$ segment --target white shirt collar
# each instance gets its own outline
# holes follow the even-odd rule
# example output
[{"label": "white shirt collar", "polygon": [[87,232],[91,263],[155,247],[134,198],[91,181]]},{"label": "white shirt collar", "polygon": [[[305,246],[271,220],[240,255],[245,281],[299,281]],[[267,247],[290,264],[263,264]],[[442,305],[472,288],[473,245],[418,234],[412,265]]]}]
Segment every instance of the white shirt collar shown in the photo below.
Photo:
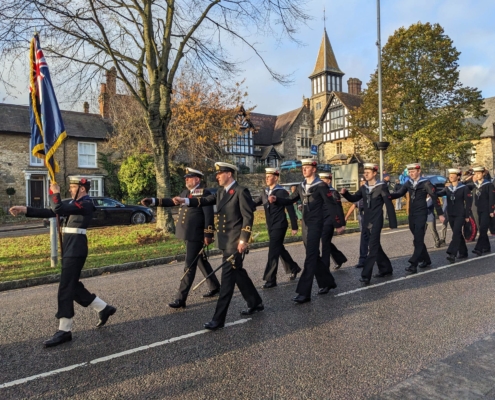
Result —
[{"label": "white shirt collar", "polygon": [[236,183],[235,179],[230,185],[224,187],[225,192],[226,192]]}]

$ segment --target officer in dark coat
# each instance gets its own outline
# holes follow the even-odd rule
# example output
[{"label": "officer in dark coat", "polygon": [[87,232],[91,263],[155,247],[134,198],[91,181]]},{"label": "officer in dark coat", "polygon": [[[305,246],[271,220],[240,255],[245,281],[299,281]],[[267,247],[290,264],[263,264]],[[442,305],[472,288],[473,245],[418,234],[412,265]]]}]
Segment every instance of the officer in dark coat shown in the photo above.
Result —
[{"label": "officer in dark coat", "polygon": [[[185,241],[186,247],[186,254],[184,270],[185,274],[182,279],[175,300],[168,305],[172,308],[185,308],[188,295],[196,274],[197,266],[206,278],[213,270],[204,252],[198,257],[204,246],[207,246],[213,242],[214,230],[214,214],[212,206],[200,208],[189,208],[184,205],[180,207],[177,221],[175,234],[177,238]],[[203,188],[200,181],[203,177],[203,172],[190,168],[186,168],[185,181],[186,189],[180,193],[180,197],[189,198],[207,196],[211,194],[208,190]],[[171,207],[176,206],[171,198],[157,199],[159,198],[146,198],[141,201],[144,206]],[[214,273],[207,280],[209,291],[202,296],[206,298],[216,296],[220,290],[220,284]]]},{"label": "officer in dark coat", "polygon": [[80,274],[88,254],[88,248],[86,230],[92,219],[95,208],[91,199],[88,194],[90,189],[90,181],[84,178],[70,178],[70,190],[72,201],[62,201],[60,194],[60,187],[56,184],[51,184],[50,189],[52,193],[49,197],[50,209],[40,209],[29,207],[15,206],[10,209],[13,216],[23,213],[28,217],[41,218],[54,218],[57,214],[66,218],[62,228],[63,236],[63,248],[62,267],[58,293],[58,310],[55,317],[59,319],[59,329],[52,338],[44,342],[45,347],[53,347],[72,340],[72,328],[74,312],[74,301],[84,307],[91,307],[98,313],[99,319],[96,327],[102,327],[116,311],[115,307],[109,305],[94,294],[90,293],[80,281]]},{"label": "officer in dark coat", "polygon": [[330,268],[330,257],[332,257],[335,263],[335,269],[339,269],[347,260],[346,256],[333,244],[332,240],[335,230],[335,221],[333,216],[338,214],[340,219],[345,217],[343,211],[340,194],[332,187],[332,174],[327,172],[318,172],[319,178],[328,185],[331,194],[335,201],[335,205],[331,211],[331,206],[325,203],[324,207],[325,211],[324,223],[322,237],[321,241],[322,245],[322,261]]},{"label": "officer in dark coat", "polygon": [[452,263],[459,259],[464,259],[468,258],[468,251],[462,231],[465,222],[469,222],[469,216],[471,211],[472,197],[471,191],[468,186],[460,182],[461,170],[457,168],[448,169],[450,185],[436,195],[441,196],[446,196],[447,200],[448,221],[452,231],[452,238],[447,251],[447,260]]},{"label": "officer in dark coat", "polygon": [[284,246],[284,241],[288,226],[286,211],[289,215],[291,222],[291,227],[292,235],[297,234],[298,228],[297,217],[293,206],[281,206],[277,204],[269,204],[268,197],[272,194],[281,198],[285,198],[289,196],[288,192],[281,186],[278,183],[280,173],[277,168],[265,168],[266,175],[265,179],[268,187],[264,189],[259,200],[255,204],[256,206],[263,205],[265,212],[266,221],[269,237],[269,242],[268,259],[263,278],[267,282],[261,287],[264,289],[272,288],[277,286],[277,275],[279,256],[283,261],[283,265],[286,269],[285,273],[290,274],[290,280],[294,280],[301,269],[293,259]]},{"label": "officer in dark coat", "polygon": [[431,266],[431,260],[425,245],[424,241],[427,225],[428,212],[427,201],[427,195],[429,194],[432,200],[433,205],[441,222],[445,221],[444,220],[442,207],[437,197],[435,188],[427,178],[421,178],[421,167],[420,163],[413,163],[406,166],[408,170],[410,179],[397,191],[391,194],[391,199],[399,199],[409,192],[409,227],[413,237],[414,252],[409,260],[410,266],[405,269],[407,275],[413,274],[417,273],[417,267],[423,268]]},{"label": "officer in dark coat", "polygon": [[224,327],[227,312],[236,284],[247,303],[248,309],[241,311],[241,315],[251,315],[264,309],[262,300],[243,266],[243,254],[247,249],[248,243],[251,237],[251,231],[254,219],[252,199],[248,189],[239,185],[233,177],[237,167],[228,163],[218,162],[215,165],[217,182],[222,188],[216,194],[202,197],[183,198],[179,197],[173,198],[176,204],[185,204],[191,207],[207,207],[217,204],[218,223],[217,228],[218,248],[222,250],[224,263],[231,255],[235,255],[234,263],[226,263],[222,268],[222,273],[220,293],[213,319],[204,325],[205,329],[214,330]]},{"label": "officer in dark coat", "polygon": [[380,237],[383,226],[383,205],[385,204],[388,215],[390,228],[393,229],[397,227],[396,215],[387,186],[383,181],[376,180],[378,165],[371,163],[364,163],[364,176],[367,182],[352,196],[346,189],[341,189],[341,193],[349,202],[357,202],[363,198],[364,202],[363,229],[361,233],[361,241],[368,239],[368,252],[360,281],[364,285],[368,285],[371,279],[373,267],[376,261],[379,271],[374,277],[379,278],[392,275],[393,269],[390,260],[383,250],[380,243]]},{"label": "officer in dark coat", "polygon": [[283,206],[290,205],[302,199],[303,211],[302,226],[303,240],[306,250],[306,256],[303,271],[299,280],[296,291],[299,294],[292,299],[297,303],[303,303],[311,301],[311,293],[313,281],[315,276],[319,287],[319,294],[325,294],[337,286],[329,269],[321,259],[319,247],[323,232],[323,225],[325,213],[324,204],[327,203],[330,207],[330,212],[334,212],[332,216],[334,225],[338,233],[342,233],[345,229],[345,220],[343,214],[335,212],[337,205],[335,200],[327,185],[316,175],[317,163],[314,159],[302,159],[302,171],[305,179],[288,198],[279,198],[273,195],[269,197],[270,203],[277,203]]},{"label": "officer in dark coat", "polygon": [[488,231],[490,224],[490,218],[493,214],[495,209],[495,188],[491,183],[490,179],[485,178],[485,173],[486,169],[482,166],[473,167],[473,183],[468,183],[467,185],[471,190],[476,208],[479,233],[478,241],[473,251],[476,255],[480,256],[483,254],[491,252],[491,247],[488,236]]}]

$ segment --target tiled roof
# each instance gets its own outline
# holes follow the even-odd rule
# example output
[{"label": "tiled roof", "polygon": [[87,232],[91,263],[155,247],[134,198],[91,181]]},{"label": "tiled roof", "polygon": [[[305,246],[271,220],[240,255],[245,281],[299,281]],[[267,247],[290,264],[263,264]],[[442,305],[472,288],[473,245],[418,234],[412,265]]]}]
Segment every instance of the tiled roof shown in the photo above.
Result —
[{"label": "tiled roof", "polygon": [[302,109],[302,107],[277,116],[255,113],[250,114],[250,120],[258,131],[253,137],[254,145],[265,146],[281,143],[283,139],[283,135],[288,131],[298,116]]},{"label": "tiled roof", "polygon": [[487,111],[487,116],[482,118],[479,122],[485,129],[481,136],[482,138],[487,137],[495,137],[495,97],[492,97],[484,99],[484,107]]},{"label": "tiled roof", "polygon": [[[62,116],[67,133],[69,137],[100,139],[105,139],[111,129],[99,114],[93,114],[68,111],[62,111]],[[0,132],[30,134],[30,119],[28,106],[6,104],[0,103]]]},{"label": "tiled roof", "polygon": [[311,77],[325,71],[331,72],[335,72],[343,75],[343,73],[339,67],[334,53],[327,34],[326,30],[325,28],[317,59],[313,73],[309,76]]},{"label": "tiled roof", "polygon": [[347,109],[353,109],[360,106],[363,101],[362,96],[343,92],[339,92],[333,91],[329,98],[327,103],[324,108],[319,120],[320,123],[324,121],[329,108],[334,96],[336,96]]}]

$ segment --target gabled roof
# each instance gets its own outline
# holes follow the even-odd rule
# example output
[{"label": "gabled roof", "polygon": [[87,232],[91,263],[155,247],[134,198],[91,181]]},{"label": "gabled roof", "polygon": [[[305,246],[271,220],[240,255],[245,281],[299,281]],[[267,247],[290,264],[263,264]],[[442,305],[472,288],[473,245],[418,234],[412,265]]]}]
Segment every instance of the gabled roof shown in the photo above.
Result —
[{"label": "gabled roof", "polygon": [[333,91],[329,97],[329,98],[318,121],[319,122],[323,122],[328,111],[334,98],[337,97],[344,106],[349,110],[351,110],[355,108],[360,107],[363,101],[362,96],[348,93],[342,92]]},{"label": "gabled roof", "polygon": [[269,145],[281,143],[285,134],[291,127],[299,115],[303,107],[299,108],[277,116],[262,114],[252,112],[250,115],[250,120],[258,131],[253,136],[254,145],[261,146],[269,146]]},{"label": "gabled roof", "polygon": [[314,70],[310,77],[310,78],[320,73],[325,72],[332,72],[344,75],[344,74],[339,67],[334,53],[327,34],[326,29],[324,29],[323,37],[322,40],[317,58]]},{"label": "gabled roof", "polygon": [[495,97],[492,97],[484,99],[484,107],[487,111],[487,116],[482,118],[479,122],[485,129],[484,133],[480,136],[481,138],[490,137],[495,137]]},{"label": "gabled roof", "polygon": [[[68,111],[61,111],[62,116],[68,137],[73,137],[93,139],[105,139],[111,128],[105,122],[99,114],[93,114]],[[26,134],[30,135],[30,122],[29,107],[27,106],[6,104],[0,103],[0,133],[13,133]]]}]

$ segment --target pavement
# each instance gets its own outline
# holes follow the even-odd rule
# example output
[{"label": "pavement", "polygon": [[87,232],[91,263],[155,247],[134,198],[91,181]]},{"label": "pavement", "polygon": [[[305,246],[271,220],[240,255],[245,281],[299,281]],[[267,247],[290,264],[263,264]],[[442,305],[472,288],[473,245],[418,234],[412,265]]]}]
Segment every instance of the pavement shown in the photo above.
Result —
[{"label": "pavement", "polygon": [[[40,344],[56,331],[55,311],[57,286],[53,284],[0,293],[0,399],[325,399],[495,399],[495,271],[494,267],[495,253],[450,265],[445,259],[445,247],[435,250],[428,231],[426,240],[434,266],[419,274],[405,278],[404,268],[412,251],[412,237],[407,228],[382,232],[382,244],[394,265],[394,276],[383,279],[374,279],[369,287],[361,288],[358,282],[360,271],[351,266],[357,262],[359,235],[351,234],[335,238],[335,244],[350,258],[347,264],[334,273],[339,288],[319,297],[315,284],[311,302],[299,306],[290,301],[297,285],[279,273],[279,287],[260,291],[266,310],[246,318],[238,314],[246,305],[236,289],[227,318],[228,326],[215,332],[204,331],[201,326],[213,316],[216,299],[203,299],[204,287],[190,294],[186,309],[176,311],[166,306],[174,297],[184,266],[180,263],[90,278],[83,280],[88,289],[119,309],[104,328],[96,329],[97,316],[93,311],[77,306],[72,342],[46,350]],[[257,287],[261,286],[267,249],[250,251],[245,266]],[[301,266],[305,255],[302,243],[286,246]],[[211,258],[214,267],[220,264],[220,258]]]}]

